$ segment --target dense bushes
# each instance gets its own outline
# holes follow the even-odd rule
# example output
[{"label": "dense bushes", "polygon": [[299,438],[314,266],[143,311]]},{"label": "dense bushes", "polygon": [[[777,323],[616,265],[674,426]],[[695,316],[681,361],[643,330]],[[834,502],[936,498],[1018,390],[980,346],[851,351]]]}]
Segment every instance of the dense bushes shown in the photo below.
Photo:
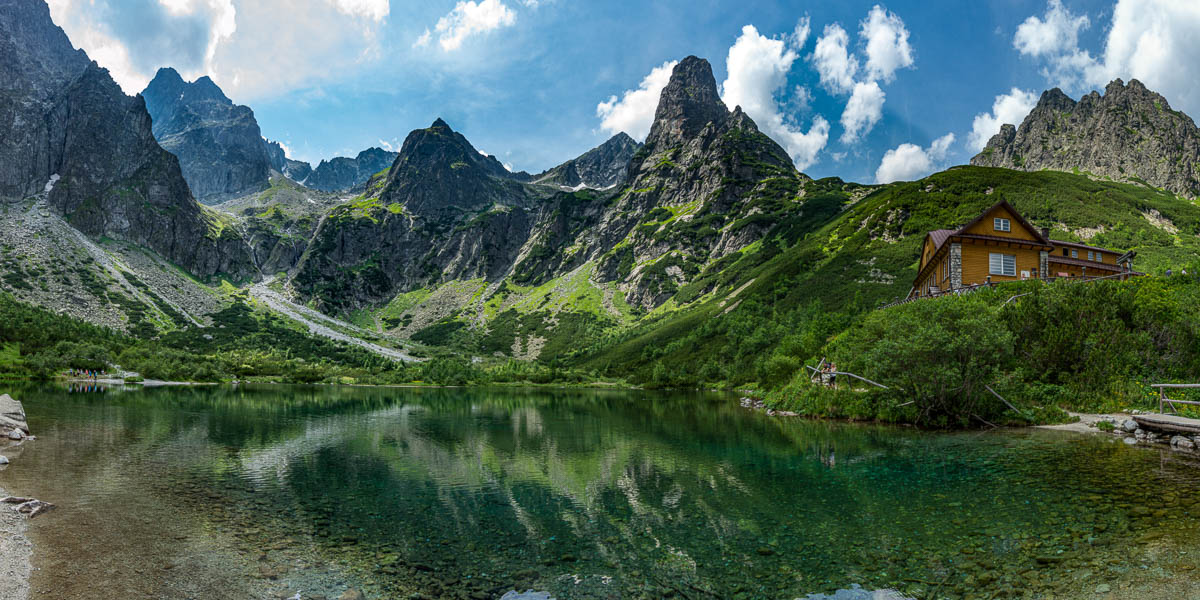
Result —
[{"label": "dense bushes", "polygon": [[0,378],[48,379],[69,368],[104,370],[117,365],[146,379],[209,382],[237,379],[304,383],[437,384],[585,383],[595,380],[595,374],[561,368],[555,364],[541,364],[513,361],[484,364],[461,358],[437,358],[417,363],[399,363],[351,345],[309,335],[278,316],[253,309],[240,299],[213,316],[213,327],[175,331],[155,340],[129,336],[22,303],[7,294],[0,294]]},{"label": "dense bushes", "polygon": [[944,425],[954,423],[965,425],[970,418],[985,419],[1004,407],[985,387],[994,382],[1013,357],[1014,337],[999,316],[1000,310],[982,298],[969,296],[949,302],[916,302],[889,310],[868,313],[862,323],[835,341],[829,350],[840,370],[865,374],[890,386],[890,396],[899,401],[914,401],[917,422]]},{"label": "dense bushes", "polygon": [[[816,415],[912,421],[923,425],[948,426],[1019,419],[1043,421],[1060,415],[1055,407],[1089,411],[1125,408],[1145,404],[1144,383],[1200,378],[1200,283],[1193,279],[1144,277],[1125,282],[1107,281],[1047,284],[1036,282],[1008,285],[966,296],[919,301],[869,313],[833,340],[823,351],[843,370],[858,373],[889,386],[889,391],[843,392],[835,398],[800,375],[784,389],[770,394],[771,405]],[[830,399],[848,396],[858,398],[854,412],[841,409]],[[990,386],[1021,410],[1015,413],[983,386]]]}]

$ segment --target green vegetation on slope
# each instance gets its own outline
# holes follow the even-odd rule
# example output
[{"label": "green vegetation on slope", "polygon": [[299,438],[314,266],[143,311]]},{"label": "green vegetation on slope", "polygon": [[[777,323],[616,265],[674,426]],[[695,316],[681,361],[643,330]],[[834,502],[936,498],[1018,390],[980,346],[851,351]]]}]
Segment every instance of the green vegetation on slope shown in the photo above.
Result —
[{"label": "green vegetation on slope", "polygon": [[637,326],[611,334],[598,343],[568,356],[566,361],[651,385],[686,387],[718,385],[776,387],[785,384],[802,360],[814,356],[828,338],[868,310],[906,295],[916,271],[919,247],[929,230],[963,225],[1003,197],[1035,225],[1054,228],[1053,237],[1071,240],[1088,234],[1087,242],[1120,250],[1137,249],[1139,270],[1159,273],[1168,268],[1200,267],[1200,205],[1145,186],[1091,180],[1081,175],[1048,171],[1031,173],[983,167],[958,167],[918,181],[886,185],[857,201],[825,179],[825,192],[809,192],[801,209],[780,220],[754,252],[712,263],[693,283],[678,290],[675,301],[691,301],[699,288],[715,283],[717,293],[679,310],[652,314]]},{"label": "green vegetation on slope", "polygon": [[239,297],[227,308],[213,315],[213,327],[174,331],[155,338],[137,337],[96,326],[17,301],[11,295],[0,293],[0,378],[48,379],[69,368],[105,370],[116,364],[147,379],[191,381],[226,381],[234,379],[256,381],[398,384],[421,383],[454,385],[508,383],[581,383],[594,381],[594,375],[549,365],[511,361],[480,365],[464,359],[442,358],[407,364],[383,358],[360,348],[303,333],[297,325],[271,313],[255,309]]},{"label": "green vegetation on slope", "polygon": [[[884,390],[856,383],[867,390],[832,392],[810,383],[806,373],[799,373],[789,385],[768,395],[768,405],[815,416],[892,420],[938,426],[962,426],[994,422],[1045,421],[1057,410],[1105,411],[1147,407],[1147,383],[1193,380],[1200,371],[1200,278],[1178,275],[1171,277],[1142,277],[1127,281],[1057,282],[1020,282],[961,296],[916,301],[866,314],[819,351],[842,370],[860,374],[889,387]],[[988,385],[1021,411],[1014,412],[988,390]]]}]

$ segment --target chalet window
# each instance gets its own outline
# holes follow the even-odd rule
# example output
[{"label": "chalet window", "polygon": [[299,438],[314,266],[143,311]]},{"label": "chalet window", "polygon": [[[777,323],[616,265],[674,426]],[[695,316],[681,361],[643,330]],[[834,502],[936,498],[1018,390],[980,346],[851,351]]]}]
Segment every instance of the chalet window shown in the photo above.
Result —
[{"label": "chalet window", "polygon": [[989,258],[990,274],[995,275],[1016,276],[1015,255],[1011,255],[995,253],[990,253]]},{"label": "chalet window", "polygon": [[1063,248],[1062,251],[1062,255],[1063,257],[1067,257],[1069,256],[1069,252],[1068,248]]},{"label": "chalet window", "polygon": [[1078,258],[1078,251],[1073,249],[1072,251],[1071,249],[1071,258]]},{"label": "chalet window", "polygon": [[1087,259],[1090,261],[1094,260],[1094,255],[1093,251],[1088,251],[1088,254]]},{"label": "chalet window", "polygon": [[994,218],[994,227],[995,231],[1007,232],[1011,231],[1011,225],[1009,219],[999,218]]}]

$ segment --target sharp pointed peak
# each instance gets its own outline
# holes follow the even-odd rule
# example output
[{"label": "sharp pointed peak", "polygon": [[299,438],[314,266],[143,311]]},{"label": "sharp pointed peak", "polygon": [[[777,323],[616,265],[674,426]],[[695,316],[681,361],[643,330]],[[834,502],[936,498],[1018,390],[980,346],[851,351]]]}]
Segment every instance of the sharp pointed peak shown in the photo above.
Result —
[{"label": "sharp pointed peak", "polygon": [[181,76],[175,68],[171,67],[162,67],[157,70],[154,79],[166,78],[183,81]]},{"label": "sharp pointed peak", "polygon": [[432,124],[429,128],[441,128],[452,129],[449,124],[440,117],[438,117]]}]

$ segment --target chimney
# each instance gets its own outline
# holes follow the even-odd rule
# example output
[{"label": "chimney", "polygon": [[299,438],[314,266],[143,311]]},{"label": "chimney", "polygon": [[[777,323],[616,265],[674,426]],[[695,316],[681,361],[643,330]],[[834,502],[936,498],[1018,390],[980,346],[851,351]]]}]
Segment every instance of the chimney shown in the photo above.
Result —
[{"label": "chimney", "polygon": [[1041,234],[1047,239],[1049,239],[1050,235],[1050,228],[1046,227],[1042,227],[1041,230]]}]

